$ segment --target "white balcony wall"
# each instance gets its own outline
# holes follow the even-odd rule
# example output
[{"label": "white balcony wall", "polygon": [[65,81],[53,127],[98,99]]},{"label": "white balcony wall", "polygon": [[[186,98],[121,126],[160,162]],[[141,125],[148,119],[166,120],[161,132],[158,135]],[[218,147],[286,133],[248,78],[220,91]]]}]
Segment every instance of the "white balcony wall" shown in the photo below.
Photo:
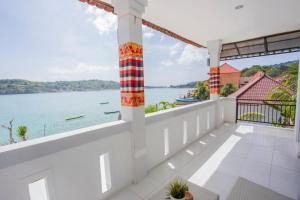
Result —
[{"label": "white balcony wall", "polygon": [[[50,136],[16,144],[0,147],[0,200],[29,200],[28,184],[34,182],[41,180],[46,180],[48,200],[80,200],[84,199],[95,200],[104,199],[114,193],[131,184],[133,179],[132,173],[132,153],[130,131],[131,123],[123,121],[118,121]],[[207,101],[171,109],[147,115],[146,120],[147,169],[149,170],[184,148],[193,141],[214,129],[216,117],[220,117],[221,121],[234,121],[235,113],[233,106],[235,106],[235,102],[225,98],[220,100],[220,106],[217,110],[216,101]],[[105,166],[105,169],[100,170],[100,165]],[[101,162],[100,155],[103,155]],[[220,113],[215,113],[218,109]],[[105,175],[101,178],[101,173]]]},{"label": "white balcony wall", "polygon": [[[106,196],[130,184],[132,179],[130,134],[127,130],[129,129],[129,123],[120,121],[82,129],[66,133],[59,134],[18,144],[1,147],[0,160],[0,200],[29,200],[27,192],[29,182],[23,180],[30,180],[35,181],[46,176],[48,189],[51,192],[49,200],[80,200],[87,199],[91,200],[102,199]],[[100,155],[108,153],[110,161],[111,184],[112,188],[103,194],[101,188],[100,165]]]},{"label": "white balcony wall", "polygon": [[[169,157],[173,155],[177,152],[181,150],[189,144],[210,131],[215,128],[215,110],[216,110],[214,101],[207,101],[199,103],[186,106],[175,108],[146,115],[146,137],[148,160],[148,169],[150,169],[162,162]],[[168,143],[169,149],[169,153],[165,155],[165,137],[164,133],[167,128],[168,132],[169,139]]]}]

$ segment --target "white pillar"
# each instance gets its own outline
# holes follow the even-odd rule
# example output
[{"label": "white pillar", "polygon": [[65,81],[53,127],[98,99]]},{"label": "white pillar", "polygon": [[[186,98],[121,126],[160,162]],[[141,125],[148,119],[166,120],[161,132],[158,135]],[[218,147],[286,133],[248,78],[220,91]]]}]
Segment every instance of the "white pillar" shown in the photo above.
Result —
[{"label": "white pillar", "polygon": [[131,122],[131,138],[132,150],[133,172],[132,170],[134,184],[138,182],[147,175],[146,155],[147,153],[145,137],[146,136],[145,125],[144,102],[144,81],[143,58],[142,35],[142,18],[141,18],[147,4],[147,0],[113,0],[112,3],[118,16],[118,31],[119,53],[120,77],[121,107],[122,119]]},{"label": "white pillar", "polygon": [[298,74],[298,79],[297,92],[296,109],[296,114],[295,125],[296,139],[297,145],[298,157],[300,160],[300,61],[299,59]]},{"label": "white pillar", "polygon": [[216,128],[220,126],[222,123],[222,117],[223,113],[222,113],[224,109],[221,108],[221,105],[219,97],[220,91],[220,56],[222,45],[222,41],[220,40],[212,40],[214,41],[209,41],[208,40],[207,45],[210,61],[210,74],[209,84],[210,92],[210,99],[216,101],[215,112],[215,122]]},{"label": "white pillar", "polygon": [[210,86],[210,99],[213,100],[219,99],[220,89],[220,74],[219,70],[220,62],[220,56],[222,45],[222,41],[220,40],[212,40],[214,41],[209,41],[208,40],[207,45],[210,61],[210,82],[209,80]]}]

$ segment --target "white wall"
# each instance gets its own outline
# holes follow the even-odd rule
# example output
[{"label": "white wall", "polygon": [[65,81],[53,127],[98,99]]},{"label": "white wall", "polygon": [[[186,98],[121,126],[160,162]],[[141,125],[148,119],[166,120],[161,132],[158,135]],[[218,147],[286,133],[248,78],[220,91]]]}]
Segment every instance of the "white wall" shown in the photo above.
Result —
[{"label": "white wall", "polygon": [[[187,106],[175,108],[147,115],[146,118],[146,138],[148,158],[148,169],[150,169],[162,162],[169,157],[179,151],[186,146],[200,137],[207,133],[215,127],[215,101],[206,101],[204,102],[198,103]],[[169,148],[170,150],[168,155],[164,155],[165,151],[164,134],[164,129],[168,129],[169,135]],[[184,123],[186,123],[187,142],[183,145],[184,129]],[[197,119],[199,119],[199,130],[197,130]]]},{"label": "white wall", "polygon": [[[117,191],[129,185],[133,181],[132,170],[132,154],[130,129],[131,125],[129,122],[121,121],[117,121],[100,125],[54,135],[29,141],[0,147],[0,200],[29,200],[26,196],[28,192],[27,184],[40,178],[47,177],[48,188],[50,195],[50,200],[92,200],[103,199]],[[220,116],[221,122],[226,121],[230,122],[235,121],[235,111],[233,107],[235,104],[233,100],[220,99],[220,113],[216,113],[216,102],[211,100],[203,102],[146,115],[146,136],[147,158],[147,168],[150,169],[157,165],[189,144],[210,131],[215,128],[216,115]],[[101,189],[100,166],[99,160],[100,154],[109,153],[110,168],[111,176],[111,189],[102,194]],[[165,129],[168,129],[169,147],[169,151],[168,155],[164,155],[165,151],[164,134]],[[183,143],[185,131],[186,131],[186,144]]]},{"label": "white wall", "polygon": [[[118,190],[131,183],[132,176],[131,173],[131,154],[130,133],[125,130],[130,126],[124,122],[120,121],[95,127],[91,127],[73,132],[60,134],[53,137],[47,138],[49,143],[56,137],[75,137],[79,135],[93,135],[90,141],[83,144],[60,151],[18,164],[7,167],[2,165],[1,167],[5,167],[0,170],[0,200],[21,200],[26,199],[25,195],[21,192],[27,189],[27,185],[21,183],[32,176],[40,175],[46,174],[50,176],[51,182],[48,187],[54,191],[57,200],[79,200],[88,199],[86,200],[102,199],[106,196]],[[112,189],[102,195],[101,191],[100,166],[99,155],[109,152],[111,169]],[[34,141],[35,144],[22,148],[30,148],[42,143],[45,145],[45,141]],[[9,151],[18,151],[17,144],[12,146],[16,146]],[[45,151],[41,145],[41,149],[35,149],[35,151]],[[6,154],[2,148],[0,155]],[[115,132],[120,128],[124,130],[121,132]],[[16,157],[10,159],[18,159],[18,155],[13,155]],[[53,196],[49,199],[54,200]],[[59,143],[58,139],[55,143]],[[56,148],[53,144],[52,148]]]}]

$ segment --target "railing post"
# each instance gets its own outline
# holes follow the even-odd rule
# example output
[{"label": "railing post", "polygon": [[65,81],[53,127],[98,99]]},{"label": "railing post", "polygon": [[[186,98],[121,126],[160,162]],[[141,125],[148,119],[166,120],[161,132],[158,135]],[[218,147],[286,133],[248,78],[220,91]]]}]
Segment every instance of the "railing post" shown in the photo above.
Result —
[{"label": "railing post", "polygon": [[299,70],[300,66],[300,61],[299,59],[298,68],[298,72],[297,89],[297,93],[296,106],[296,110],[295,127],[296,139],[297,145],[298,157],[300,160],[300,87],[299,89],[300,85],[300,74],[299,76],[300,68]]},{"label": "railing post", "polygon": [[236,117],[235,121],[237,124],[238,118],[238,108],[239,110],[238,103],[238,99],[236,99]]}]

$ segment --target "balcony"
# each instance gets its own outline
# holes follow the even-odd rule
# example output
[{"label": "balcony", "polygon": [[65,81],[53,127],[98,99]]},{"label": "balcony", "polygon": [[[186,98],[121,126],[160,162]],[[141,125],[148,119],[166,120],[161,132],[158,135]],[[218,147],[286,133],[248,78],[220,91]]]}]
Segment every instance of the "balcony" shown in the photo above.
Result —
[{"label": "balcony", "polygon": [[[28,188],[34,187],[35,183],[45,183],[38,186],[39,191],[47,191],[48,199],[71,199],[76,200],[91,199],[146,199],[163,187],[165,183],[177,176],[181,177],[220,195],[220,199],[226,199],[238,177],[244,177],[258,184],[269,188],[279,193],[295,199],[298,194],[300,186],[300,162],[297,158],[295,135],[292,129],[282,128],[246,123],[235,124],[235,99],[224,98],[217,101],[207,101],[155,113],[146,116],[146,163],[147,175],[137,184],[132,184],[134,171],[134,165],[132,155],[131,126],[130,122],[119,121],[46,137],[25,142],[1,147],[0,152],[0,199],[34,199]],[[221,121],[221,125],[217,127],[216,122],[217,117]]]},{"label": "balcony", "polygon": [[167,160],[150,170],[149,174],[142,182],[137,185],[133,185],[125,189],[110,199],[114,200],[129,199],[133,200],[148,199],[166,184],[176,177],[180,177],[203,187],[220,195],[220,199],[226,199],[234,185],[239,177],[243,177],[253,182],[266,187],[296,200],[300,187],[300,161],[296,157],[296,147],[295,136],[293,130],[246,123],[231,124],[225,123],[220,127],[211,131],[201,137]]}]

